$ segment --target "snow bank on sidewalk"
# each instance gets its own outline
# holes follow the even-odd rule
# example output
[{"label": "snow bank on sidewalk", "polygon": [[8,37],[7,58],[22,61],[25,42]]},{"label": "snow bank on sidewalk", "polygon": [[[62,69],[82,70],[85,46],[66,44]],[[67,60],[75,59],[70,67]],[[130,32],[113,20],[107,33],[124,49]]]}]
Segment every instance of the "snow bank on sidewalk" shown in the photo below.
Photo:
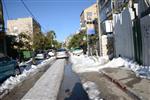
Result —
[{"label": "snow bank on sidewalk", "polygon": [[98,89],[97,85],[93,82],[88,81],[84,83],[83,82],[83,87],[88,94],[88,95],[90,99],[91,100],[104,100],[100,98],[100,91]]},{"label": "snow bank on sidewalk", "polygon": [[2,85],[1,83],[0,89],[0,93],[1,93],[5,90],[9,90],[10,91],[11,90],[20,83],[24,81],[24,80],[28,78],[28,76],[33,75],[39,71],[41,67],[42,67],[48,64],[48,63],[54,59],[55,58],[52,58],[45,60],[40,64],[36,66],[35,65],[31,65],[30,68],[31,69],[25,70],[24,70],[22,74],[18,75],[14,76],[16,77],[11,77],[6,80]]},{"label": "snow bank on sidewalk", "polygon": [[135,72],[136,76],[138,77],[150,79],[150,66],[141,66],[139,65],[135,62],[131,60],[124,58],[118,57],[120,58],[115,58],[110,61],[109,61],[108,57],[95,57],[93,56],[89,57],[85,55],[80,55],[82,56],[71,56],[71,61],[73,64],[73,70],[78,73],[89,72],[95,71],[99,71],[100,69],[107,68],[117,68],[121,67],[126,69],[131,70],[134,72]]},{"label": "snow bank on sidewalk", "polygon": [[131,70],[134,72],[135,72],[136,76],[138,77],[150,79],[150,66],[141,66],[132,60],[131,60],[124,58],[118,57],[120,58],[115,58],[111,61],[109,62],[105,65],[100,68],[105,68],[109,67],[112,68],[116,68],[120,67]]},{"label": "snow bank on sidewalk", "polygon": [[32,62],[32,57],[30,60],[23,62],[22,62],[18,65],[20,66],[26,65]]},{"label": "snow bank on sidewalk", "polygon": [[72,54],[71,58],[70,58],[73,65],[73,70],[78,73],[87,72],[94,71],[98,71],[99,69],[98,65],[99,66],[102,65],[106,63],[107,63],[109,58],[107,57],[93,57],[95,56],[88,57],[87,55],[73,56]]},{"label": "snow bank on sidewalk", "polygon": [[137,63],[132,60],[131,60],[124,58],[118,57],[120,58],[115,58],[106,64],[100,67],[100,69],[107,68],[117,68],[121,67],[126,69],[131,70],[134,72],[135,72],[136,76],[138,77],[150,79],[150,66],[141,66],[137,64]]}]

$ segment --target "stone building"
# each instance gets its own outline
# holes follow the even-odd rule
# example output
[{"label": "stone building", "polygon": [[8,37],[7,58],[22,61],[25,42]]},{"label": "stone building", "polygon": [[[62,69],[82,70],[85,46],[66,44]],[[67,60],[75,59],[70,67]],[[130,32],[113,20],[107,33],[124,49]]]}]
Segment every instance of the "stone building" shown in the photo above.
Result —
[{"label": "stone building", "polygon": [[94,29],[96,31],[98,29],[97,24],[97,20],[98,16],[97,11],[97,4],[96,3],[87,8],[83,10],[81,14],[80,15],[80,26],[81,30],[85,30],[86,28],[86,30],[90,29]]},{"label": "stone building", "polygon": [[87,35],[87,42],[88,40],[87,47],[88,55],[93,55],[93,54],[95,55],[96,54],[97,56],[98,52],[98,36],[94,41],[90,38],[93,36],[98,34],[98,26],[97,17],[98,19],[97,3],[95,3],[89,7],[85,9],[84,9],[80,15],[80,31],[85,31]]},{"label": "stone building", "polygon": [[24,33],[32,37],[33,39],[34,34],[42,32],[41,31],[41,27],[39,23],[34,19],[31,17],[27,17],[29,18],[20,18],[13,20],[8,20],[7,23],[7,30],[8,28],[7,33],[9,35],[17,35],[21,33]]}]

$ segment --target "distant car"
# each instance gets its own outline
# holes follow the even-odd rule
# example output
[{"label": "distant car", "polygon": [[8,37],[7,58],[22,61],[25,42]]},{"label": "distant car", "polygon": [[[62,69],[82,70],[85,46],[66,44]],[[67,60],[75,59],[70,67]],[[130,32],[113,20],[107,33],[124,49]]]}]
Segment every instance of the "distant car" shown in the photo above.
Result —
[{"label": "distant car", "polygon": [[77,55],[78,56],[82,54],[83,54],[83,49],[79,48],[74,48],[76,49],[73,49],[72,53],[74,54],[72,55]]},{"label": "distant car", "polygon": [[10,58],[11,57],[4,56],[2,57],[0,57],[0,82],[1,82],[8,78],[8,77],[16,75],[16,69],[18,69],[19,68],[18,63],[17,61]]},{"label": "distant car", "polygon": [[51,57],[55,56],[55,52],[54,51],[50,51],[49,50],[48,55]]},{"label": "distant car", "polygon": [[42,53],[40,53],[36,55],[35,58],[37,60],[44,60],[46,57],[46,55]]},{"label": "distant car", "polygon": [[65,49],[58,49],[56,52],[56,56],[57,60],[59,58],[68,58],[69,56],[69,54],[67,50]]}]

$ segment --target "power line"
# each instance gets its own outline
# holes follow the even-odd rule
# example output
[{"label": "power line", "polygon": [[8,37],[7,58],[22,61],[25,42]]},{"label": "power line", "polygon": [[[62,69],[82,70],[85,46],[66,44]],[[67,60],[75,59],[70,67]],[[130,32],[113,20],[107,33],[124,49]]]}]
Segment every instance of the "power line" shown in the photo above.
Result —
[{"label": "power line", "polygon": [[27,10],[30,14],[36,21],[36,23],[40,25],[41,27],[41,29],[42,27],[44,31],[46,31],[44,27],[43,26],[39,24],[37,19],[28,7],[23,0],[21,0],[22,3]]}]

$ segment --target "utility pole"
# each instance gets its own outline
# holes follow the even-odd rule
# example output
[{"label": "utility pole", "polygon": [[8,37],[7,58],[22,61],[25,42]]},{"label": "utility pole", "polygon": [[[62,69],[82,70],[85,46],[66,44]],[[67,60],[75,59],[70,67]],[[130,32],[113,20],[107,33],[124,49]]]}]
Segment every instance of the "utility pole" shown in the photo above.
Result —
[{"label": "utility pole", "polygon": [[97,0],[97,4],[98,18],[98,26],[99,40],[99,55],[102,56],[102,35],[101,28],[101,24],[100,11],[101,9],[100,0]]},{"label": "utility pole", "polygon": [[5,35],[5,27],[4,23],[3,10],[2,0],[0,0],[0,53],[6,54],[6,48]]}]

